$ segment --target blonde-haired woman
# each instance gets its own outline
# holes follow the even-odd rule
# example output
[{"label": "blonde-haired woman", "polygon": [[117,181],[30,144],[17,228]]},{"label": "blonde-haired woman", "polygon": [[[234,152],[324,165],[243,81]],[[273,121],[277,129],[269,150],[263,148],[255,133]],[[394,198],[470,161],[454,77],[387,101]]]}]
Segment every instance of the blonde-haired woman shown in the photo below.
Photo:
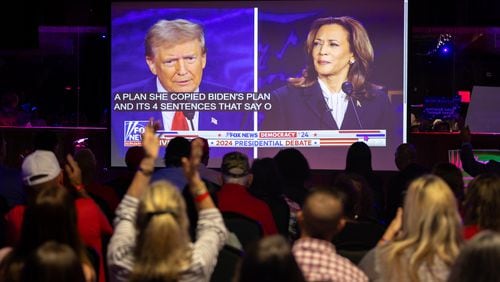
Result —
[{"label": "blonde-haired woman", "polygon": [[183,158],[183,169],[189,185],[189,189],[192,195],[199,213],[197,227],[196,242],[192,245],[188,231],[189,223],[187,217],[185,203],[178,189],[171,183],[164,181],[156,182],[149,185],[149,180],[153,172],[155,160],[158,154],[159,142],[152,126],[148,126],[143,137],[143,146],[146,153],[127,193],[117,209],[115,223],[115,231],[108,247],[108,264],[111,281],[209,281],[217,260],[218,253],[227,239],[227,232],[220,213],[215,206],[204,183],[201,179],[197,169],[202,153],[202,144],[196,140],[192,142],[191,155],[189,159]]},{"label": "blonde-haired woman", "polygon": [[372,281],[446,281],[453,263],[458,255],[460,246],[462,241],[461,222],[457,208],[456,201],[450,188],[443,180],[436,176],[428,175],[416,179],[410,184],[404,203],[404,212],[400,209],[395,219],[388,228],[379,245],[360,262],[360,266]]}]

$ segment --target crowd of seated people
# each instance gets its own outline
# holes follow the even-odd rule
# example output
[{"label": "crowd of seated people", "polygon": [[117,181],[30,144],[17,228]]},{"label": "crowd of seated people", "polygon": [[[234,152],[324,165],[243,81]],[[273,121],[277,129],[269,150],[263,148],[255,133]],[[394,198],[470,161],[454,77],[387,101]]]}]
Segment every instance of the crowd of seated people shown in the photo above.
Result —
[{"label": "crowd of seated people", "polygon": [[[36,150],[24,158],[22,166],[12,178],[0,179],[2,207],[0,258],[0,281],[325,281],[472,281],[476,272],[486,279],[495,278],[500,226],[500,177],[489,164],[465,187],[459,169],[448,163],[436,164],[431,170],[416,163],[416,149],[410,144],[401,144],[395,153],[395,163],[400,171],[384,182],[371,168],[370,148],[363,143],[354,143],[349,150],[345,171],[335,175],[328,186],[310,185],[311,172],[306,158],[296,149],[281,150],[274,158],[257,159],[250,163],[248,156],[238,151],[224,155],[220,169],[207,169],[209,149],[203,137],[190,140],[179,137],[170,142],[163,157],[166,168],[155,168],[160,144],[155,132],[155,123],[151,122],[144,133],[141,147],[131,148],[126,158],[129,168],[122,177],[106,183],[97,177],[95,157],[90,149],[79,150],[62,158],[57,146],[57,140],[41,135],[37,140]],[[464,150],[470,149],[470,143],[465,143]],[[0,157],[5,153],[0,145]]]}]

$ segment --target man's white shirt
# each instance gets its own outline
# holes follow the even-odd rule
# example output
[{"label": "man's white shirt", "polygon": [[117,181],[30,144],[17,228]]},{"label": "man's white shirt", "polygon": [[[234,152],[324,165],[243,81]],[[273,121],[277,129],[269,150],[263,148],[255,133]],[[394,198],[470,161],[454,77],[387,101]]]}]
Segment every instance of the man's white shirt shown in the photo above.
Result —
[{"label": "man's white shirt", "polygon": [[[171,130],[174,117],[175,113],[175,111],[162,111],[161,114],[162,114],[162,118],[163,128],[166,130]],[[186,118],[187,123],[190,131],[197,131],[199,123],[199,112],[195,110],[194,118],[193,116],[192,122],[195,128],[193,130],[191,122]],[[157,76],[156,80],[157,92],[168,93],[168,92],[161,84]],[[195,92],[199,92],[199,87],[194,91]]]}]

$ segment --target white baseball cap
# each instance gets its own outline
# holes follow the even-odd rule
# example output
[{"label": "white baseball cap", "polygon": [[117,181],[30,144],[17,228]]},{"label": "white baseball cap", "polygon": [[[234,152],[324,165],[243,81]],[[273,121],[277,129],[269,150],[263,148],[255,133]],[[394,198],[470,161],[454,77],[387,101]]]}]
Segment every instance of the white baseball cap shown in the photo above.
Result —
[{"label": "white baseball cap", "polygon": [[55,155],[52,151],[40,150],[36,150],[24,159],[22,165],[22,176],[24,184],[31,186],[47,182],[54,179],[60,174],[61,170],[59,163]]}]

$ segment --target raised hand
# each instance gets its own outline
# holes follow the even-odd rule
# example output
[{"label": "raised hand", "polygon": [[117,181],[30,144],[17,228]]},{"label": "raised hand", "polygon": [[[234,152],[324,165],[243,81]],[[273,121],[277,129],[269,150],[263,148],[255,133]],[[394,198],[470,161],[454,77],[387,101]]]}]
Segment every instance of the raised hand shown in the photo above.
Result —
[{"label": "raised hand", "polygon": [[471,135],[470,130],[468,126],[464,126],[460,132],[460,138],[463,143],[470,143],[471,141]]},{"label": "raised hand", "polygon": [[191,188],[192,185],[199,186],[200,182],[203,183],[199,174],[198,169],[201,159],[203,152],[203,144],[202,140],[198,139],[194,139],[191,143],[191,152],[189,158],[182,158],[182,165],[185,176]]},{"label": "raised hand", "polygon": [[69,180],[71,184],[72,185],[77,188],[81,186],[82,184],[82,178],[81,169],[80,169],[78,164],[70,154],[69,153],[66,157],[67,161],[67,164],[65,164],[65,170],[68,176]]},{"label": "raised hand", "polygon": [[397,211],[397,213],[395,217],[391,222],[381,239],[380,238],[379,244],[383,244],[394,239],[400,232],[402,230],[403,218],[403,208],[399,207]]},{"label": "raised hand", "polygon": [[144,150],[145,154],[145,158],[151,158],[155,160],[158,156],[160,145],[158,136],[155,135],[156,130],[159,128],[159,123],[154,121],[153,119],[150,119],[150,121],[146,127],[145,126],[145,131],[142,136],[142,146]]},{"label": "raised hand", "polygon": [[160,146],[159,139],[155,134],[156,130],[159,128],[159,124],[152,119],[150,121],[146,127],[145,126],[145,131],[142,136],[142,146],[146,156],[142,159],[137,172],[127,192],[128,195],[137,198],[141,197],[148,186],[149,181],[154,171],[155,165],[155,161],[158,156]]}]

